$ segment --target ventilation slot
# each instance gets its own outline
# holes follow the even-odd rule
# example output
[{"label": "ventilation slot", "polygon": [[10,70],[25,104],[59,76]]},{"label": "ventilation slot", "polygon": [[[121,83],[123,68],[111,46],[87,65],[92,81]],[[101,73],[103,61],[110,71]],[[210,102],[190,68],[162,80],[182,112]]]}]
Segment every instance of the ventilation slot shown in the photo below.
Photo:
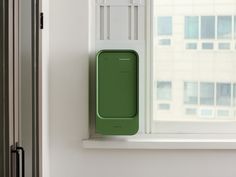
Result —
[{"label": "ventilation slot", "polygon": [[134,40],[138,40],[138,24],[139,26],[138,22],[138,18],[139,20],[138,15],[138,6],[134,6]]},{"label": "ventilation slot", "polygon": [[[140,14],[144,14],[144,8],[143,6],[139,6],[139,1],[132,1],[132,3],[122,4],[113,3],[110,1],[105,4],[103,4],[104,1],[101,0],[100,3],[102,3],[98,5],[97,12],[97,21],[98,19],[97,28],[97,35],[98,40],[111,40],[113,41],[138,40],[142,39],[143,33],[143,20],[141,15],[140,17]],[[129,0],[126,2],[130,2]]]},{"label": "ventilation slot", "polygon": [[104,24],[105,26],[104,21],[105,15],[104,10],[104,6],[100,6],[100,40],[104,40]]},{"label": "ventilation slot", "polygon": [[110,38],[110,6],[107,6],[107,25],[106,23],[107,27],[107,40],[111,39]]},{"label": "ventilation slot", "polygon": [[128,20],[129,20],[128,22],[128,26],[129,30],[128,28],[129,35],[128,33],[128,39],[131,40],[132,38],[132,6],[129,6],[128,9],[128,17],[129,15]]}]

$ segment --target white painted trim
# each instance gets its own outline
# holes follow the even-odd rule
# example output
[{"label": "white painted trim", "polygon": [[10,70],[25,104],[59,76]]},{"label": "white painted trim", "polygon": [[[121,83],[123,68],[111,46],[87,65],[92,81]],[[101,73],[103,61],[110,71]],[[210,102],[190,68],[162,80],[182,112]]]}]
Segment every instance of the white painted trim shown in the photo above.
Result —
[{"label": "white painted trim", "polygon": [[151,122],[152,122],[151,118],[153,117],[152,114],[152,107],[153,109],[152,100],[153,96],[152,91],[152,86],[153,88],[152,82],[153,78],[152,77],[152,46],[153,38],[152,40],[153,32],[153,9],[152,11],[153,1],[151,0],[147,0],[146,3],[146,29],[146,63],[145,61],[146,68],[145,79],[146,77],[145,84],[146,84],[145,89],[145,97],[146,95],[145,102],[146,100],[145,106],[146,104],[145,111],[145,122],[146,120],[145,127],[145,132],[147,133],[151,133]]},{"label": "white painted trim", "polygon": [[152,133],[170,133],[183,134],[181,133],[188,134],[232,134],[236,133],[236,122],[234,121],[227,121],[221,120],[212,122],[212,120],[201,121],[155,121],[154,119],[153,124],[153,129]]},{"label": "white painted trim", "polygon": [[82,144],[85,149],[148,149],[164,149],[162,150],[174,149],[205,150],[209,149],[213,150],[213,149],[217,150],[230,149],[236,149],[236,135],[231,135],[227,137],[229,138],[225,138],[220,135],[211,135],[210,137],[206,138],[198,138],[198,136],[197,135],[194,139],[192,135],[188,136],[185,137],[187,138],[177,138],[172,135],[172,139],[171,136],[163,138],[160,137],[156,138],[152,137],[154,136],[146,137],[136,137],[132,138],[122,137],[107,137],[90,139],[86,139],[82,141]]}]

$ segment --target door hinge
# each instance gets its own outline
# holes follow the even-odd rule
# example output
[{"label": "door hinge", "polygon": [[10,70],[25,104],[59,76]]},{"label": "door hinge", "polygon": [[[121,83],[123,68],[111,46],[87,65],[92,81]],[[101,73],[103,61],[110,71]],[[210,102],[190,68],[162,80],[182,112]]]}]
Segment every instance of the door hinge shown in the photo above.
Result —
[{"label": "door hinge", "polygon": [[44,27],[44,15],[41,11],[40,16],[40,29],[43,29]]}]

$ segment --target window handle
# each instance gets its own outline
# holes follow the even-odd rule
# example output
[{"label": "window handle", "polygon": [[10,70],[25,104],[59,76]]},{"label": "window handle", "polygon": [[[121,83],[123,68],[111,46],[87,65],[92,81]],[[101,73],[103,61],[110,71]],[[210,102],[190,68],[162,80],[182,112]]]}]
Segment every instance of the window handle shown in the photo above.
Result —
[{"label": "window handle", "polygon": [[17,150],[12,150],[12,152],[11,150],[12,154],[16,154],[16,177],[20,177],[20,163],[19,158],[20,154],[19,156],[19,151]]},{"label": "window handle", "polygon": [[20,177],[25,177],[25,152],[23,147],[18,147],[16,148],[18,152],[18,155],[20,150],[21,152],[21,156],[22,154],[21,161],[21,168],[22,166],[21,172],[22,176]]}]

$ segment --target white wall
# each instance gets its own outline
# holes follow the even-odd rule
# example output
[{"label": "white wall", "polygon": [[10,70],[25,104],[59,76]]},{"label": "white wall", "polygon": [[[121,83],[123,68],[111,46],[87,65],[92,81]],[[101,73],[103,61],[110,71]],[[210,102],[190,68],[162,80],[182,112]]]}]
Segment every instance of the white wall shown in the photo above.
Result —
[{"label": "white wall", "polygon": [[88,0],[50,0],[50,55],[49,76],[50,122],[50,177],[236,177],[236,151],[227,151],[221,150],[217,151],[203,150],[87,150],[82,148],[81,139],[88,137],[88,115],[89,111],[88,104],[88,72],[89,63],[88,56]]},{"label": "white wall", "polygon": [[42,175],[43,173],[43,177],[49,177],[50,175],[50,157],[49,136],[49,85],[49,1],[47,0],[42,0],[42,11],[44,14],[44,28],[42,31],[42,69],[43,67],[42,78],[43,82],[42,83],[42,94],[43,92],[42,101],[42,108],[43,112],[42,117],[43,117],[42,124],[42,138],[43,144],[42,149],[43,155],[42,159],[43,163],[42,169],[43,167]]}]

